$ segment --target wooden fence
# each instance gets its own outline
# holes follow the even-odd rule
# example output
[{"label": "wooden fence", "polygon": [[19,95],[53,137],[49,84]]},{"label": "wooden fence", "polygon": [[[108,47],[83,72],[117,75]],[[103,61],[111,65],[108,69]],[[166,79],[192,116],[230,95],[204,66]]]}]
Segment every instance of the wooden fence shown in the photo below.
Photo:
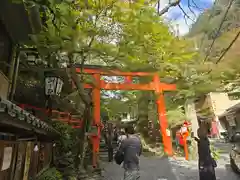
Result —
[{"label": "wooden fence", "polygon": [[52,158],[52,150],[53,148],[52,143],[37,143],[39,149],[38,151],[34,151],[34,146],[35,148],[36,143],[28,141],[17,141],[19,142],[13,141],[4,141],[0,140],[0,180],[22,180],[35,179],[36,175],[49,166],[51,162]]}]

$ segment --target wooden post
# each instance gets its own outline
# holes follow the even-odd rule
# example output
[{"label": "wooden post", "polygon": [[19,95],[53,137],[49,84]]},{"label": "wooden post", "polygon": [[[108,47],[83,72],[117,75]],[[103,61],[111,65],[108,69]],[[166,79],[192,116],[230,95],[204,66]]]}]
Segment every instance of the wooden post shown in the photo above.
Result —
[{"label": "wooden post", "polygon": [[93,167],[96,167],[97,165],[97,157],[99,152],[100,136],[101,131],[100,124],[101,123],[100,120],[100,74],[93,74],[93,75],[95,82],[95,88],[94,86],[92,94],[93,98],[93,106],[94,120],[93,125],[96,126],[97,126],[97,134],[96,136],[92,136],[93,152]]},{"label": "wooden post", "polygon": [[153,82],[155,85],[155,92],[158,96],[156,104],[157,103],[158,118],[161,131],[162,135],[163,143],[164,147],[164,151],[167,155],[171,156],[173,155],[172,148],[171,136],[169,136],[169,134],[167,132],[168,125],[166,115],[166,110],[164,102],[164,96],[162,90],[162,89],[160,86],[160,79],[158,75],[159,74],[155,74],[153,78]]}]

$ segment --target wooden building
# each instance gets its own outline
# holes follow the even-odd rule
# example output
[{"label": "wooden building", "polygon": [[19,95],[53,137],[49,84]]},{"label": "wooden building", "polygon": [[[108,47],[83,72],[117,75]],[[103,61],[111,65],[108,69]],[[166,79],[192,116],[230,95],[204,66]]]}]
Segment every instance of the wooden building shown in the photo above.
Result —
[{"label": "wooden building", "polygon": [[59,136],[57,131],[53,129],[50,125],[40,120],[28,112],[24,110],[7,100],[1,99],[0,104],[0,169],[0,180],[18,180],[25,179],[31,177],[35,177],[39,173],[50,165],[52,158],[53,144],[55,139]]},{"label": "wooden building", "polygon": [[30,113],[22,109],[12,102],[12,98],[16,88],[15,86],[18,73],[19,58],[18,57],[20,44],[28,44],[30,41],[30,34],[38,32],[41,28],[41,19],[39,15],[39,9],[34,6],[26,10],[26,6],[21,3],[14,3],[9,0],[1,0],[0,3],[0,180],[20,180],[35,179],[36,176],[49,166],[52,160],[52,152],[54,148],[54,139],[58,138],[58,133],[48,124],[40,120]]}]

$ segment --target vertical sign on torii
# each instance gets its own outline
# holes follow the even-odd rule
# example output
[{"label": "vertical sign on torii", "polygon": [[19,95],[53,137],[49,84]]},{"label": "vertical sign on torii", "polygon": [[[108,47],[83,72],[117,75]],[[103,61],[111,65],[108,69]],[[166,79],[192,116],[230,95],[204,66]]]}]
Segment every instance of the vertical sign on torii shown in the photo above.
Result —
[{"label": "vertical sign on torii", "polygon": [[[97,155],[99,151],[100,135],[101,128],[100,113],[100,93],[101,89],[108,90],[143,90],[154,91],[158,95],[157,104],[158,117],[160,128],[162,134],[163,140],[164,150],[167,155],[171,156],[173,155],[171,138],[167,132],[168,124],[166,116],[166,109],[165,105],[163,91],[171,91],[176,90],[176,85],[163,83],[160,82],[160,79],[157,73],[141,72],[124,72],[116,70],[106,70],[100,67],[92,66],[86,66],[82,72],[80,68],[76,68],[76,72],[79,73],[83,73],[91,75],[94,79],[94,86],[87,84],[84,85],[84,88],[92,88],[93,90],[92,94],[94,117],[94,124],[97,128],[97,134],[93,135],[92,134],[93,152],[93,166],[97,166]],[[122,76],[126,79],[124,83],[107,83],[103,80],[101,80],[101,76]],[[132,81],[132,77],[146,77],[151,75],[153,78],[151,82],[146,84],[134,84]]]}]

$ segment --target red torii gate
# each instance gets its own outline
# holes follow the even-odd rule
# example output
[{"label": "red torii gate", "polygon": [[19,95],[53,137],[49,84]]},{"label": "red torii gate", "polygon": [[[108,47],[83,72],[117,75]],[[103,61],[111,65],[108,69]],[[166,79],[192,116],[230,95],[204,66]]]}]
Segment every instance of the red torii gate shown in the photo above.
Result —
[{"label": "red torii gate", "polygon": [[[92,134],[93,154],[93,166],[96,167],[97,161],[97,154],[99,153],[100,133],[101,129],[100,112],[100,93],[101,89],[108,90],[149,90],[154,91],[158,95],[157,104],[158,118],[163,139],[164,149],[165,153],[171,156],[173,155],[171,138],[167,131],[168,125],[166,115],[166,111],[163,92],[166,91],[171,91],[176,90],[176,85],[172,84],[161,83],[159,77],[157,73],[141,72],[124,72],[116,70],[108,70],[97,68],[86,67],[81,70],[81,68],[76,68],[76,73],[82,73],[92,75],[95,82],[94,86],[88,84],[84,84],[84,88],[92,88],[93,90],[92,94],[94,117],[94,123],[93,125],[97,127],[97,134],[93,135]],[[101,80],[101,76],[123,76],[125,79],[125,83],[107,83],[103,80]],[[136,84],[132,83],[132,77],[145,77],[148,76],[152,76],[153,78],[151,82],[146,84]]]}]

